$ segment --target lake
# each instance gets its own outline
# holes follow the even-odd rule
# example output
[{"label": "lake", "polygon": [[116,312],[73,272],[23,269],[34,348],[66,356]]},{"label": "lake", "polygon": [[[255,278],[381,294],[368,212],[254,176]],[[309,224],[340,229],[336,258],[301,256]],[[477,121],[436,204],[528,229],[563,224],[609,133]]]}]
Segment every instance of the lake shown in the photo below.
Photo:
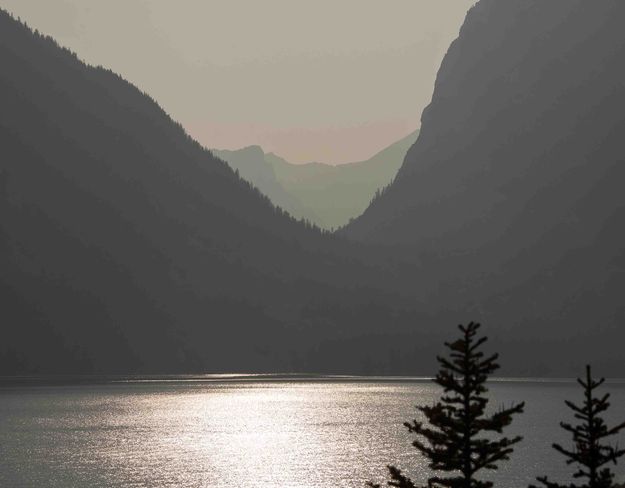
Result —
[{"label": "lake", "polygon": [[[431,381],[401,378],[316,378],[211,376],[199,378],[135,379],[68,386],[0,386],[0,486],[5,487],[313,487],[362,487],[366,480],[386,481],[386,464],[392,463],[411,473],[416,481],[423,481],[428,473],[426,464],[410,444],[412,438],[401,423],[416,417],[415,404],[431,404],[440,392]],[[526,412],[517,418],[507,433],[525,436],[506,466],[486,477],[506,488],[525,487],[538,475],[545,474],[564,482],[571,470],[550,446],[554,440],[570,447],[570,438],[558,425],[559,420],[572,420],[563,399],[581,401],[581,388],[569,380],[498,380],[489,384],[493,407],[526,400]],[[613,381],[602,389],[612,393],[610,424],[625,419],[625,381]],[[625,479],[625,463],[615,469],[620,479]],[[618,442],[625,446],[625,435]]]}]

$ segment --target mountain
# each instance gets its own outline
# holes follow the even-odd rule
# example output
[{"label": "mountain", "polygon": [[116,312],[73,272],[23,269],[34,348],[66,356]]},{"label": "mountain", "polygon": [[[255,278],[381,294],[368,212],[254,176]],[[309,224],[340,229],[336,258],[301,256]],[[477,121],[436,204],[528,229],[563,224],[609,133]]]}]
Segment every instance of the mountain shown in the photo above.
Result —
[{"label": "mountain", "polygon": [[[234,297],[237,291],[258,293],[259,287],[250,282],[276,261],[270,250],[283,246],[281,258],[288,258],[288,246],[274,237],[278,231],[293,239],[315,239],[315,232],[303,228],[277,212],[268,201],[236,176],[229,167],[196,144],[150,98],[108,70],[86,66],[71,53],[0,12],[0,144],[2,148],[0,204],[1,304],[5,323],[2,327],[0,357],[4,371],[57,371],[129,369],[157,365],[165,369],[200,351],[185,350],[187,333],[209,345],[211,334],[221,339],[238,325],[229,323],[232,306],[216,304],[215,297]],[[247,302],[236,305],[244,316],[254,304]],[[244,253],[253,257],[244,263],[239,257]],[[261,248],[248,244],[255,241],[267,244]]]},{"label": "mountain", "polygon": [[340,232],[355,241],[384,243],[420,266],[420,280],[430,281],[428,302],[433,312],[454,309],[458,315],[471,315],[489,323],[508,324],[499,334],[518,337],[549,350],[563,363],[592,358],[606,368],[625,370],[622,348],[625,337],[625,302],[621,296],[625,286],[625,110],[625,3],[614,0],[595,2],[568,0],[508,2],[481,0],[469,11],[458,38],[453,42],[440,67],[431,103],[423,112],[420,136],[407,155],[394,183],[359,217]]},{"label": "mountain", "polygon": [[297,219],[303,219],[319,225],[319,219],[312,210],[304,206],[302,202],[298,200],[297,196],[290,193],[278,182],[274,168],[266,159],[266,155],[260,146],[250,146],[237,150],[212,150],[213,154],[228,163],[232,169],[236,170],[241,177],[255,186],[259,191],[270,199],[273,204],[281,208]]},{"label": "mountain", "polygon": [[45,373],[218,371],[341,370],[354,359],[345,353],[345,342],[374,328],[377,315],[371,312],[384,297],[374,285],[379,274],[358,259],[358,248],[286,215],[218,158],[195,142],[147,95],[109,70],[85,65],[75,55],[0,11],[0,282],[0,374]]},{"label": "mountain", "polygon": [[149,96],[107,69],[86,66],[76,56],[0,11],[0,337],[0,375],[46,373],[303,372],[431,375],[440,345],[458,322],[483,321],[493,349],[502,353],[503,374],[520,376],[573,375],[588,361],[604,374],[620,377],[625,369],[622,290],[625,286],[623,167],[625,116],[623,3],[570,0],[507,2],[482,0],[472,9],[441,66],[431,104],[423,114],[420,134],[394,181],[359,218],[334,235],[291,218],[221,160],[195,142]]},{"label": "mountain", "polygon": [[389,184],[395,176],[409,148],[415,142],[419,131],[415,131],[389,146],[365,161],[334,165],[318,163],[292,164],[272,153],[265,154],[259,146],[253,146],[235,151],[213,151],[216,155],[229,163],[245,179],[253,184],[275,204],[296,218],[308,220],[324,229],[340,228],[365,210],[377,192]]}]

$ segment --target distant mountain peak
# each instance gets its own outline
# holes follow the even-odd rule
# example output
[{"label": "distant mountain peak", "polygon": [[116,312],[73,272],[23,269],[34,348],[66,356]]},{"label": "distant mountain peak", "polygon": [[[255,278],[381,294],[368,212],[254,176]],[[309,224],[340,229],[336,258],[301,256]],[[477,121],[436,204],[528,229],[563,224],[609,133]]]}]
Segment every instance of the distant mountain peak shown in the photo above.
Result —
[{"label": "distant mountain peak", "polygon": [[261,150],[254,150],[249,147],[236,151],[216,151],[218,155],[230,163],[232,167],[238,169],[241,175],[257,187],[275,203],[296,217],[309,220],[323,228],[334,229],[346,224],[350,219],[359,215],[374,197],[376,192],[392,181],[408,149],[418,136],[418,131],[414,131],[400,140],[379,152],[366,161],[356,162],[334,165],[316,162],[300,164],[292,164],[273,153],[264,154]]}]

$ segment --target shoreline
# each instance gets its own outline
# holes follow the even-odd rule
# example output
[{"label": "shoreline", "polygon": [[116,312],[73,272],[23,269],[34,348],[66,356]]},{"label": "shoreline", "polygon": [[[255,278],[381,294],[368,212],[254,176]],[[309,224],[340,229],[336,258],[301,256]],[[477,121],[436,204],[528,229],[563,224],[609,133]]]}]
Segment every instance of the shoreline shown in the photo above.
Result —
[{"label": "shoreline", "polygon": [[[36,375],[0,376],[0,388],[86,386],[97,386],[101,385],[116,386],[132,385],[217,384],[252,383],[430,383],[434,377],[423,376],[347,375],[292,373],[264,373],[258,374],[232,373],[220,374],[140,375]],[[520,385],[541,384],[566,385],[576,383],[576,378],[548,377],[496,377],[490,379],[489,383],[508,383]],[[625,378],[606,378],[606,384],[617,385],[625,385]]]}]

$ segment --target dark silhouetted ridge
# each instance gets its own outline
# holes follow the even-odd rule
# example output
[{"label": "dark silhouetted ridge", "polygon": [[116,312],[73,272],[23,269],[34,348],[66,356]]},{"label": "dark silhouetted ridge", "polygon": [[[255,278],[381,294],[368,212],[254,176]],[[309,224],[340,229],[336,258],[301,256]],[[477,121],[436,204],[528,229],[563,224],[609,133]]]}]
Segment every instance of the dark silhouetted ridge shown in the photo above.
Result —
[{"label": "dark silhouetted ridge", "polygon": [[342,233],[357,241],[385,243],[410,260],[421,264],[420,279],[430,282],[436,291],[429,301],[431,309],[455,309],[457,315],[508,325],[502,335],[510,330],[536,344],[549,339],[567,344],[557,351],[564,355],[587,342],[588,348],[602,355],[603,364],[625,366],[620,345],[625,338],[625,302],[621,296],[625,286],[625,49],[625,3],[615,0],[595,2],[568,0],[508,2],[481,0],[469,12],[459,35],[446,54],[438,74],[431,104],[424,110],[419,138],[409,151],[393,185]]},{"label": "dark silhouetted ridge", "polygon": [[393,184],[376,197],[365,213],[335,236],[292,218],[224,163],[191,139],[151,98],[110,71],[85,65],[77,57],[0,10],[0,374],[98,373],[293,372],[363,374],[427,374],[433,371],[432,359],[450,324],[475,320],[488,324],[493,347],[507,357],[504,373],[524,376],[569,375],[587,361],[609,377],[624,372],[625,204],[623,156],[625,152],[625,2],[565,0],[513,2],[481,0],[471,11],[442,64],[430,106],[424,112],[420,132]]},{"label": "dark silhouetted ridge", "polygon": [[[296,222],[191,138],[148,96],[107,69],[85,65],[75,55],[0,11],[0,305],[3,323],[0,329],[0,373],[239,371],[289,371],[299,350],[313,348],[334,329],[334,320],[322,326],[305,317],[318,307],[310,302],[330,297],[341,302],[341,291],[365,268],[335,250],[344,245],[310,225]],[[316,335],[302,343],[303,331],[311,325]],[[353,303],[358,293],[349,291]]]}]

